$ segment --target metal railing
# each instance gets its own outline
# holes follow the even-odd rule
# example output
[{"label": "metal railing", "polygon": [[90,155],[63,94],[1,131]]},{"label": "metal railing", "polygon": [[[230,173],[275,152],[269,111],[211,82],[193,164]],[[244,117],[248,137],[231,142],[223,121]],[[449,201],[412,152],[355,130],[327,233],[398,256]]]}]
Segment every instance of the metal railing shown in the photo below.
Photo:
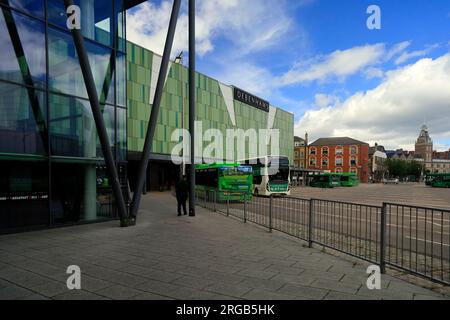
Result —
[{"label": "metal railing", "polygon": [[282,232],[308,242],[310,247],[317,244],[367,261],[379,265],[383,273],[388,266],[450,286],[450,210],[437,209],[390,203],[384,203],[380,206],[316,199],[305,199],[293,197],[256,197],[248,193],[231,192],[197,191],[197,204],[211,210],[247,222],[251,222],[269,229]]}]

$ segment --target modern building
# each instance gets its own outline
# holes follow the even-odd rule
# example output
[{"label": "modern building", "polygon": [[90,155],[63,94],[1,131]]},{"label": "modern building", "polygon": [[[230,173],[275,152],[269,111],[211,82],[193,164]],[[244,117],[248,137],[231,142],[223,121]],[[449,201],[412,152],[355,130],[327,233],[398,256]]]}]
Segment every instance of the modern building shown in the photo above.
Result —
[{"label": "modern building", "polygon": [[[196,111],[196,120],[201,122],[202,131],[203,135],[210,129],[218,129],[224,138],[228,129],[240,129],[244,132],[250,129],[260,130],[265,129],[275,129],[279,131],[279,143],[280,155],[288,156],[292,165],[294,160],[294,115],[272,105],[261,98],[246,92],[236,87],[227,85],[217,80],[200,73],[196,73],[197,96]],[[171,138],[176,129],[188,128],[188,69],[180,63],[171,62],[166,80],[151,158],[147,174],[147,191],[167,189],[171,186],[179,174],[180,166],[174,165],[171,159],[172,150],[180,142]],[[136,169],[141,156],[150,113],[153,102],[159,70],[161,63],[161,56],[133,43],[127,43],[127,58],[128,80],[127,84],[128,100],[128,171],[131,186],[135,180]],[[244,158],[250,157],[249,144],[247,139]],[[196,140],[200,146],[206,147],[211,142]],[[223,142],[223,154],[225,155],[226,142]]]},{"label": "modern building", "polygon": [[369,171],[370,175],[369,180],[373,182],[380,182],[385,176],[387,169],[386,165],[386,161],[388,157],[384,147],[377,144],[375,146],[369,148]]},{"label": "modern building", "polygon": [[[66,27],[66,12],[63,1],[50,0],[16,1],[18,0],[0,1],[0,232],[12,232],[18,229],[63,225],[115,218],[117,213],[105,163],[72,35]],[[133,173],[143,145],[161,58],[149,51],[125,41],[125,10],[143,1],[109,0],[80,0],[75,2],[82,11],[81,28],[103,114],[121,183],[125,194],[129,178],[133,179]],[[223,131],[229,128],[280,128],[281,152],[293,159],[293,115],[267,104],[253,95],[233,96],[239,90],[197,73],[197,118],[202,122],[204,129],[217,128]],[[169,181],[174,169],[170,161],[170,152],[175,143],[170,141],[173,130],[187,125],[187,69],[180,65],[172,64],[168,75],[153,148],[152,162],[149,168],[148,189],[157,189]]]},{"label": "modern building", "polygon": [[[111,218],[115,215],[111,189],[105,168],[105,164],[72,35],[67,28],[67,17],[64,1],[46,0],[20,1],[0,1],[0,207],[0,231],[18,228],[57,225]],[[81,28],[110,140],[122,184],[126,186],[127,150],[126,50],[125,31],[125,10],[143,1],[110,0],[99,1],[81,0],[75,2],[82,11]]]},{"label": "modern building", "polygon": [[308,147],[308,169],[321,170],[325,172],[346,173],[354,173],[358,174],[360,181],[367,184],[369,177],[369,144],[364,142],[347,137],[334,137],[330,138],[321,138],[312,143]]}]

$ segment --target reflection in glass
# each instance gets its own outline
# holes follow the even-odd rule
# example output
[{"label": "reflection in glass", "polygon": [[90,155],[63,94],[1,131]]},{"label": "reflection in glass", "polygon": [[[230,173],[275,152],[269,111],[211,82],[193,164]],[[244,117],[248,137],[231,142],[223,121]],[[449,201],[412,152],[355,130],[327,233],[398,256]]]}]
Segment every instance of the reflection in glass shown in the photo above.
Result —
[{"label": "reflection in glass", "polygon": [[[74,4],[79,6],[81,10],[81,30],[84,37],[97,41],[105,45],[110,46],[113,44],[111,32],[112,28],[112,18],[113,14],[112,9],[112,1],[108,0],[75,0]],[[48,0],[48,16],[49,22],[57,25],[66,29],[66,20],[67,16],[63,0]]]},{"label": "reflection in glass", "polygon": [[53,223],[58,224],[71,222],[92,221],[101,218],[110,218],[113,214],[113,199],[109,180],[106,174],[106,169],[103,163],[98,164],[94,163],[69,163],[62,160],[55,160],[52,165],[52,213]]},{"label": "reflection in glass", "polygon": [[2,1],[8,3],[9,3],[10,6],[16,9],[20,10],[24,12],[42,19],[44,19],[44,0],[10,0],[8,1]]},{"label": "reflection in glass", "polygon": [[45,87],[46,83],[45,40],[45,25],[38,21],[13,12],[1,6],[0,15],[0,78],[11,81],[18,82],[37,87]]},{"label": "reflection in glass", "polygon": [[48,163],[43,161],[20,161],[20,158],[15,160],[0,160],[0,166],[1,170],[0,179],[0,229],[7,228],[15,228],[29,226],[47,225],[49,216],[48,205]]},{"label": "reflection in glass", "polygon": [[116,60],[117,68],[117,105],[124,106],[126,106],[126,80],[127,82],[126,75],[126,58],[125,54],[119,53]]},{"label": "reflection in glass", "polygon": [[[0,153],[42,154],[45,154],[44,144],[47,138],[45,117],[45,94],[40,91],[0,82]],[[30,97],[34,97],[31,103]]]},{"label": "reflection in glass", "polygon": [[[49,86],[51,90],[84,98],[88,98],[85,85],[72,37],[68,34],[53,29],[49,29]],[[114,103],[114,85],[112,69],[114,60],[111,56],[111,50],[102,46],[96,45],[86,40],[85,43],[98,94],[101,102]]]},{"label": "reflection in glass", "polygon": [[118,108],[116,109],[117,115],[117,132],[118,160],[121,161],[125,161],[127,156],[127,113],[125,109]]},{"label": "reflection in glass", "polygon": [[[50,141],[53,155],[94,159],[102,158],[103,154],[101,149],[95,124],[92,113],[90,104],[88,100],[56,95],[50,95],[49,114],[50,112]],[[110,106],[103,106],[103,111],[104,119],[111,145],[114,146],[114,107]]]}]

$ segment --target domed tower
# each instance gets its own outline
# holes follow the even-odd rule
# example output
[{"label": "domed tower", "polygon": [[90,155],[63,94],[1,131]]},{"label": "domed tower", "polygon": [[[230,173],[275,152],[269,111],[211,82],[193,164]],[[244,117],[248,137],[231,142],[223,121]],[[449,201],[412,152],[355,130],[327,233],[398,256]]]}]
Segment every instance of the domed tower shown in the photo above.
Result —
[{"label": "domed tower", "polygon": [[430,167],[432,162],[433,146],[433,142],[429,134],[429,133],[428,129],[426,125],[421,126],[421,131],[415,145],[415,157],[424,159],[426,167]]}]

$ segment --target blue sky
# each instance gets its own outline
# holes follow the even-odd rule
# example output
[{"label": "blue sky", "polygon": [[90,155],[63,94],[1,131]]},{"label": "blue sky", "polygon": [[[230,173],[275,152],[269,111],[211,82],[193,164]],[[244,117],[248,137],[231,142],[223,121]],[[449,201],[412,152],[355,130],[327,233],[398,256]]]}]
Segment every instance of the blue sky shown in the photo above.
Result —
[{"label": "blue sky", "polygon": [[[307,131],[313,139],[325,136],[349,136],[372,143],[378,142],[389,148],[411,148],[423,122],[428,125],[437,150],[450,149],[450,31],[450,1],[446,0],[335,0],[198,0],[197,17],[197,70],[214,77],[225,83],[239,86],[268,100],[274,105],[295,113],[296,135],[303,135]],[[159,0],[144,4],[129,12],[128,27],[128,38],[160,54],[162,50],[172,1]],[[187,19],[186,4],[183,5],[174,48],[174,55],[182,50],[187,51]],[[369,30],[366,25],[368,6],[375,4],[381,8],[381,30]]]}]

